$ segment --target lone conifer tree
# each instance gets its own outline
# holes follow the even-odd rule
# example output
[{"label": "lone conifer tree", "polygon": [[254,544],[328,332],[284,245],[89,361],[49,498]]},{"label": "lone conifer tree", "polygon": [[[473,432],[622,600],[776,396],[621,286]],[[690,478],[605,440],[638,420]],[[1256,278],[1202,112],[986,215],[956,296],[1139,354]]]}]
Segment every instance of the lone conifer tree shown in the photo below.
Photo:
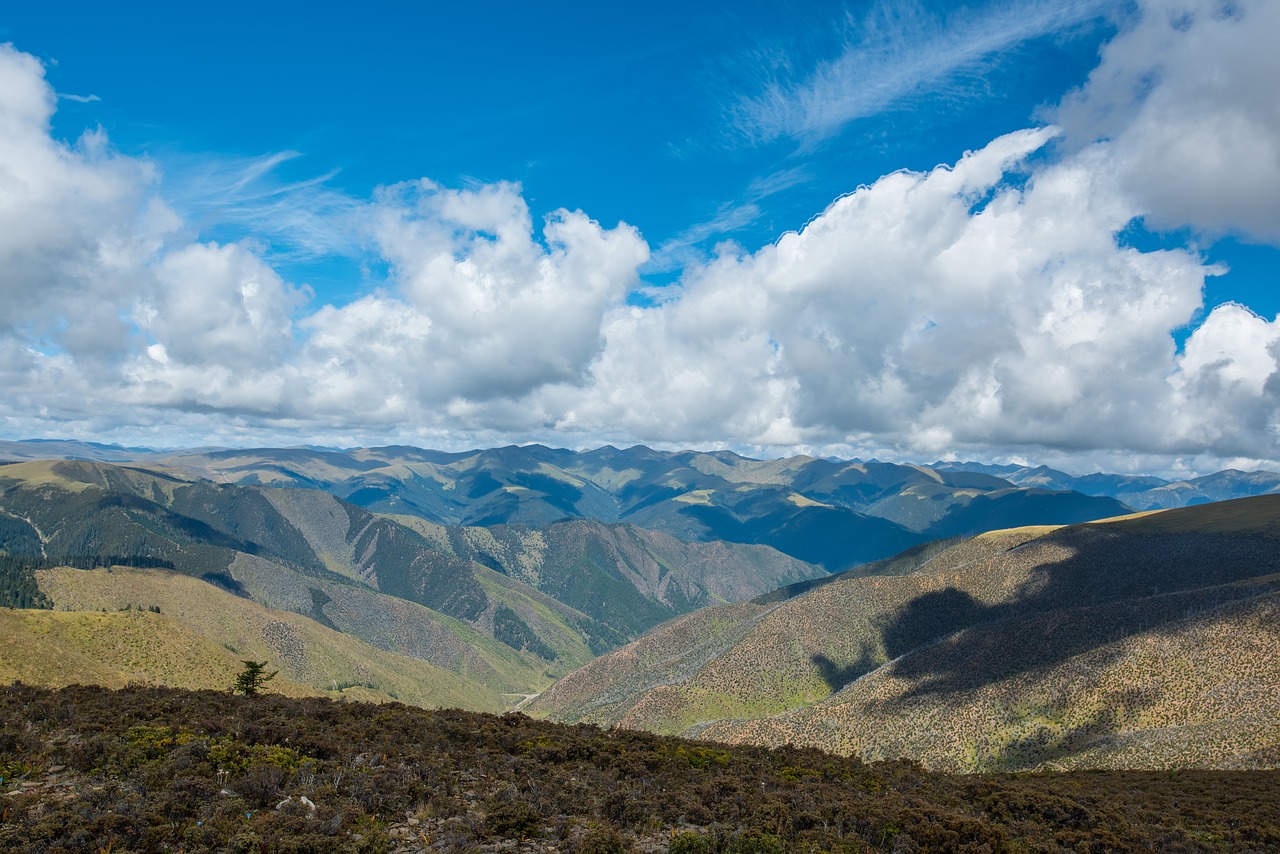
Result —
[{"label": "lone conifer tree", "polygon": [[267,661],[257,662],[250,660],[242,660],[245,667],[238,675],[232,687],[233,693],[242,693],[247,696],[254,696],[258,694],[268,681],[277,675],[279,671],[274,671],[269,674],[264,673]]}]

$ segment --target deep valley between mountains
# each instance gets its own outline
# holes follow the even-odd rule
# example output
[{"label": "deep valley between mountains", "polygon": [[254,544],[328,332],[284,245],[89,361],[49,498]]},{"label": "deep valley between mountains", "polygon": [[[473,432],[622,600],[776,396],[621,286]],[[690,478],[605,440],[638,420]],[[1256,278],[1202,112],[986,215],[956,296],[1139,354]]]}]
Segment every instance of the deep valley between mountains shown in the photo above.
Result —
[{"label": "deep valley between mountains", "polygon": [[227,691],[246,660],[270,663],[273,694],[501,713],[732,744],[819,749],[867,762],[908,759],[932,771],[974,773],[1081,770],[1276,769],[1280,756],[1280,476],[1225,472],[1189,483],[954,464],[919,466],[804,458],[758,462],[732,454],[608,449],[579,453],[533,446],[451,454],[402,447],[345,451],[286,449],[160,453],[67,443],[0,443],[0,632],[0,681],[55,688],[78,684]]}]

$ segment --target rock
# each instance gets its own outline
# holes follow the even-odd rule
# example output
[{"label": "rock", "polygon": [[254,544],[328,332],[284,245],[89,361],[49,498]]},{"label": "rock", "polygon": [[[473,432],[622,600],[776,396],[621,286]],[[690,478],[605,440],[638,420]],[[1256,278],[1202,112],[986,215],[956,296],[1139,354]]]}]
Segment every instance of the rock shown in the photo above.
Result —
[{"label": "rock", "polygon": [[305,796],[300,796],[296,799],[291,796],[278,803],[275,807],[276,811],[296,813],[301,813],[305,811],[309,814],[315,812],[316,808],[315,803]]}]

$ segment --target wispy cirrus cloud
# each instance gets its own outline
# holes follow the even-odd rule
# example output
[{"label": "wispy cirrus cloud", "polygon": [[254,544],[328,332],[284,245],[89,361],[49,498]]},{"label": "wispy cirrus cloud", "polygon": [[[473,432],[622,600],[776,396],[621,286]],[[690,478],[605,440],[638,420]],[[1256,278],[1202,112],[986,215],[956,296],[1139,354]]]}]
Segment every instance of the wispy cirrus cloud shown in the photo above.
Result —
[{"label": "wispy cirrus cloud", "polygon": [[753,145],[788,138],[810,146],[838,133],[848,123],[884,112],[915,96],[948,90],[961,75],[970,74],[1001,54],[1027,42],[1096,20],[1116,4],[1107,0],[1035,0],[995,3],[975,8],[962,7],[944,16],[931,12],[914,0],[887,0],[876,5],[864,18],[848,20],[849,33],[838,56],[820,62],[808,72],[797,72],[793,64],[783,64],[774,69],[760,92],[739,98],[728,107],[730,124],[741,140]]},{"label": "wispy cirrus cloud", "polygon": [[722,239],[729,234],[754,225],[765,213],[760,203],[769,197],[810,181],[812,177],[804,167],[789,167],[752,180],[740,201],[721,203],[711,218],[693,225],[661,244],[655,251],[645,269],[645,273],[664,273],[679,269],[688,264],[704,260],[703,256],[695,247],[709,240]]},{"label": "wispy cirrus cloud", "polygon": [[365,231],[353,222],[365,204],[329,184],[338,173],[337,169],[293,180],[282,175],[285,166],[303,156],[296,151],[285,151],[246,157],[202,157],[180,156],[163,159],[166,199],[187,222],[202,232],[209,226],[232,227],[270,241],[274,255],[289,258],[305,258],[359,255]]}]

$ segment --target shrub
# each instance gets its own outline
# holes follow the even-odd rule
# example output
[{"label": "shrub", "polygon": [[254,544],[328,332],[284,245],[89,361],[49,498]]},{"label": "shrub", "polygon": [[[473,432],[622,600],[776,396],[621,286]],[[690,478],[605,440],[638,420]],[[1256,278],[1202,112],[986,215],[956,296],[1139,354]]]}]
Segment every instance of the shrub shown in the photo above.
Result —
[{"label": "shrub", "polygon": [[626,844],[621,835],[611,827],[599,825],[594,825],[576,839],[571,850],[576,854],[625,854],[627,849]]},{"label": "shrub", "polygon": [[668,849],[669,854],[711,854],[712,849],[709,841],[701,834],[687,831],[673,834],[670,839]]}]

